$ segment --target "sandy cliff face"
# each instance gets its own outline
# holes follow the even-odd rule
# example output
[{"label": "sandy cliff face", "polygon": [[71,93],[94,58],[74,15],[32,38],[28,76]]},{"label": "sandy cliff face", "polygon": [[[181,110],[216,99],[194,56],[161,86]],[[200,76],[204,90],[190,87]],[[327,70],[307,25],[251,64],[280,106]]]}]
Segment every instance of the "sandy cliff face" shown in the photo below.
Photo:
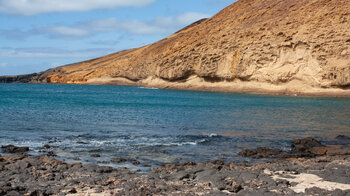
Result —
[{"label": "sandy cliff face", "polygon": [[245,87],[252,89],[267,89],[279,91],[305,92],[318,88],[328,89],[337,88],[348,89],[350,85],[350,0],[239,0],[213,17],[199,22],[168,37],[153,44],[139,48],[120,52],[96,59],[52,69],[33,77],[33,81],[53,83],[97,83],[114,82],[122,84],[135,82],[143,85],[180,88],[198,88],[205,86],[212,88],[235,88],[242,92]]}]

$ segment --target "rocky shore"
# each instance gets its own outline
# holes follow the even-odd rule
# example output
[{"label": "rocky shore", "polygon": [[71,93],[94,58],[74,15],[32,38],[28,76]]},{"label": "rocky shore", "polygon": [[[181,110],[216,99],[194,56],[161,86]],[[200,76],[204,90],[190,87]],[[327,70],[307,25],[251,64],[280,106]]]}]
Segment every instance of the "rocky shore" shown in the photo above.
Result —
[{"label": "rocky shore", "polygon": [[0,195],[229,195],[233,194],[242,195],[350,195],[350,187],[350,138],[343,136],[339,136],[342,145],[334,146],[327,146],[312,138],[308,138],[292,141],[291,151],[283,151],[276,149],[261,148],[257,149],[247,149],[241,152],[240,155],[258,158],[270,157],[275,158],[266,162],[253,164],[245,163],[233,163],[220,160],[204,163],[187,162],[179,164],[168,164],[161,168],[153,168],[149,173],[137,173],[126,168],[122,169],[116,169],[111,167],[94,165],[86,165],[79,163],[69,164],[48,156],[35,157],[24,153],[27,148],[15,148],[15,146],[3,146],[1,151],[16,154],[0,156]]}]

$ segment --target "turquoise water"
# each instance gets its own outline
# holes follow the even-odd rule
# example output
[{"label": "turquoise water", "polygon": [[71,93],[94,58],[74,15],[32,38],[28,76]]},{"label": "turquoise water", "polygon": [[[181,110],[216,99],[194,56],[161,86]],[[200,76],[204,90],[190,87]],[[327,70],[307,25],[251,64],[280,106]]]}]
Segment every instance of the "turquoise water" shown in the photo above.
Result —
[{"label": "turquoise water", "polygon": [[[67,161],[75,161],[79,159],[93,163],[108,161],[113,157],[132,158],[139,160],[142,165],[159,165],[170,162],[195,161],[208,161],[218,159],[224,159],[237,162],[245,159],[236,155],[241,149],[263,146],[288,149],[291,140],[308,136],[312,136],[326,142],[340,134],[350,134],[350,98],[320,98],[250,95],[151,89],[135,87],[66,85],[18,84],[0,84],[0,145],[12,144],[31,147],[31,154],[43,154],[42,145],[49,143],[58,157]],[[90,157],[97,152],[102,157]],[[129,164],[109,164],[117,167]]]}]

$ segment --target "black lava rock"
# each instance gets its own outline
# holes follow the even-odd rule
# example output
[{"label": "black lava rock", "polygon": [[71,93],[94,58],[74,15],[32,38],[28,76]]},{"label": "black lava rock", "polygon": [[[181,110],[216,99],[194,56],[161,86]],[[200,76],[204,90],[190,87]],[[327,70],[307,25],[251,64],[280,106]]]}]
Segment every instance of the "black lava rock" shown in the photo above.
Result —
[{"label": "black lava rock", "polygon": [[307,138],[294,140],[291,145],[292,152],[298,153],[309,152],[310,149],[316,147],[326,147],[317,140],[313,138],[309,137]]},{"label": "black lava rock", "polygon": [[19,147],[12,145],[8,145],[6,146],[2,146],[1,148],[3,153],[22,153],[27,152],[29,151],[29,147]]}]

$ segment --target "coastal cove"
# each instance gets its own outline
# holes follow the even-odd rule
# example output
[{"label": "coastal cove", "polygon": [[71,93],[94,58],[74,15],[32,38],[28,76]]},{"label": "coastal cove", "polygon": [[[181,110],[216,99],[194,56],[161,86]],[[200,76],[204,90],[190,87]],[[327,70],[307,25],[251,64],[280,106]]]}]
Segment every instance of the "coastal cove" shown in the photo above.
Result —
[{"label": "coastal cove", "polygon": [[[153,166],[161,166],[167,163],[173,163],[189,161],[204,162],[220,159],[233,162],[256,161],[238,155],[238,152],[246,148],[252,148],[264,146],[286,150],[290,149],[290,142],[295,139],[311,136],[316,138],[327,144],[332,144],[332,139],[339,135],[347,135],[350,131],[350,123],[347,119],[350,115],[350,98],[298,97],[237,94],[231,93],[220,93],[154,89],[126,86],[61,85],[33,84],[0,84],[0,130],[1,134],[0,143],[6,145],[29,146],[31,155],[43,155],[49,152],[53,153],[60,159],[69,162],[80,162],[112,166],[117,168],[126,167],[131,169],[147,171]],[[42,149],[45,144],[49,145],[51,149]],[[118,161],[110,161],[116,157]]]},{"label": "coastal cove", "polygon": [[204,0],[181,1],[135,0],[74,0],[24,0],[20,1],[0,0],[0,20],[4,21],[0,29],[0,150],[0,196],[165,196],[274,196],[287,195],[294,196],[315,195],[350,196],[350,0]]}]

